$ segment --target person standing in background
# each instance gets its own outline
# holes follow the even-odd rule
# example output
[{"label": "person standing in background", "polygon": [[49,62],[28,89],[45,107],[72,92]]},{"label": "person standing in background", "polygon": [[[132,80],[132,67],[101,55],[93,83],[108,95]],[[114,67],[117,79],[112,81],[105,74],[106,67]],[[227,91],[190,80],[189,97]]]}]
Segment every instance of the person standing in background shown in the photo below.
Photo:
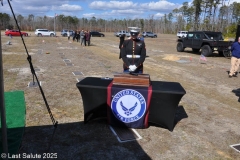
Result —
[{"label": "person standing in background", "polygon": [[78,43],[79,41],[80,43],[80,31],[77,31],[76,38]]},{"label": "person standing in background", "polygon": [[77,36],[77,30],[76,30],[73,35],[73,40],[74,42]]},{"label": "person standing in background", "polygon": [[[118,38],[120,39],[119,46],[120,51],[121,50],[122,45],[125,39],[125,34],[123,34]],[[121,52],[120,52],[119,57],[120,60],[121,58]]]},{"label": "person standing in background", "polygon": [[84,41],[84,30],[81,30],[80,34],[80,38],[81,44],[81,46]]},{"label": "person standing in background", "polygon": [[68,29],[67,34],[68,40],[70,40],[70,31]]},{"label": "person standing in background", "polygon": [[84,44],[86,47],[86,43],[87,31],[84,31]]},{"label": "person standing in background", "polygon": [[[87,31],[86,36],[86,41],[88,46],[90,46],[90,42],[91,34],[89,31]],[[86,45],[86,44],[85,43],[85,45]]]},{"label": "person standing in background", "polygon": [[143,36],[141,33],[139,33],[138,38],[139,40],[144,41],[144,37]]},{"label": "person standing in background", "polygon": [[238,41],[233,43],[231,47],[232,56],[231,59],[231,68],[229,74],[229,78],[236,77],[237,77],[237,75],[240,63],[240,37],[238,37]]}]

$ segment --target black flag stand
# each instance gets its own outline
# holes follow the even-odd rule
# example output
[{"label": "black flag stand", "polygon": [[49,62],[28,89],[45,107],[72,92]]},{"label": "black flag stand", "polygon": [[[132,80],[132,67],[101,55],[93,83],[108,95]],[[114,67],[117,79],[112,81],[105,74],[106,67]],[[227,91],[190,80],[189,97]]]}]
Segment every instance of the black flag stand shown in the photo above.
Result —
[{"label": "black flag stand", "polygon": [[42,88],[40,84],[34,68],[31,60],[31,56],[29,54],[26,46],[19,26],[15,15],[11,5],[10,2],[10,0],[8,0],[8,3],[14,18],[15,22],[20,33],[21,38],[27,54],[27,59],[29,63],[30,67],[33,77],[33,82],[34,84],[34,79],[35,77],[38,84],[40,90],[44,101],[46,106],[51,119],[54,127],[53,135],[52,135],[49,145],[48,150],[50,149],[51,143],[53,139],[58,123],[54,118],[50,108],[48,104],[47,100],[45,96]]}]

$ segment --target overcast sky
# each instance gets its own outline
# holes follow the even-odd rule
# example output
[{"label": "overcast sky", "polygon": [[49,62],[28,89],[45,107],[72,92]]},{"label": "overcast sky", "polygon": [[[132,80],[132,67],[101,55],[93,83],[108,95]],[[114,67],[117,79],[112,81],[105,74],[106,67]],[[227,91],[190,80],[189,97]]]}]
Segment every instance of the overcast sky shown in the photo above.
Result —
[{"label": "overcast sky", "polygon": [[[20,14],[23,16],[27,16],[32,13],[35,16],[54,16],[55,13],[59,15],[60,14],[75,16],[79,18],[89,18],[93,17],[105,19],[120,19],[127,18],[125,19],[143,18],[147,18],[153,15],[155,19],[161,17],[165,14],[171,13],[173,9],[181,7],[183,2],[191,2],[192,0],[154,0],[150,1],[144,0],[119,1],[115,0],[110,1],[106,0],[99,1],[89,0],[12,0],[10,2],[14,11],[16,15]],[[0,13],[7,13],[12,16],[9,5],[7,0],[3,0],[4,6],[0,6]],[[235,0],[236,2],[240,2],[240,0]],[[229,3],[226,0],[225,3]],[[230,1],[231,4],[233,0]]]}]

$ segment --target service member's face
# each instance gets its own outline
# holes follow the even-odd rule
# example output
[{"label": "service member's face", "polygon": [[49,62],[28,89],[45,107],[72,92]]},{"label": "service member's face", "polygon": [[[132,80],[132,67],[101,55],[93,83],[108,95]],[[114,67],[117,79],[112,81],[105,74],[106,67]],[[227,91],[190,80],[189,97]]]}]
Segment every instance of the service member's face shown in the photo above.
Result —
[{"label": "service member's face", "polygon": [[238,43],[240,43],[240,36],[238,39]]},{"label": "service member's face", "polygon": [[131,35],[132,39],[136,39],[138,36],[138,34],[134,34],[136,35]]},{"label": "service member's face", "polygon": [[136,39],[136,36],[132,36],[131,35],[132,39]]}]

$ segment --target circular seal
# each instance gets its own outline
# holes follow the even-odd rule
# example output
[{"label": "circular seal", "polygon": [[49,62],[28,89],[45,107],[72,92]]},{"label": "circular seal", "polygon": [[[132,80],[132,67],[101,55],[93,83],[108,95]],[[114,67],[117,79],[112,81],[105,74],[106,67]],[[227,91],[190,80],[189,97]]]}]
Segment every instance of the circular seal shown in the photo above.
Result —
[{"label": "circular seal", "polygon": [[113,113],[116,118],[125,123],[128,123],[133,122],[138,120],[145,114],[146,110],[146,103],[145,99],[142,95],[142,94],[135,90],[130,89],[126,89],[118,92],[113,98],[111,104],[111,108]]}]

